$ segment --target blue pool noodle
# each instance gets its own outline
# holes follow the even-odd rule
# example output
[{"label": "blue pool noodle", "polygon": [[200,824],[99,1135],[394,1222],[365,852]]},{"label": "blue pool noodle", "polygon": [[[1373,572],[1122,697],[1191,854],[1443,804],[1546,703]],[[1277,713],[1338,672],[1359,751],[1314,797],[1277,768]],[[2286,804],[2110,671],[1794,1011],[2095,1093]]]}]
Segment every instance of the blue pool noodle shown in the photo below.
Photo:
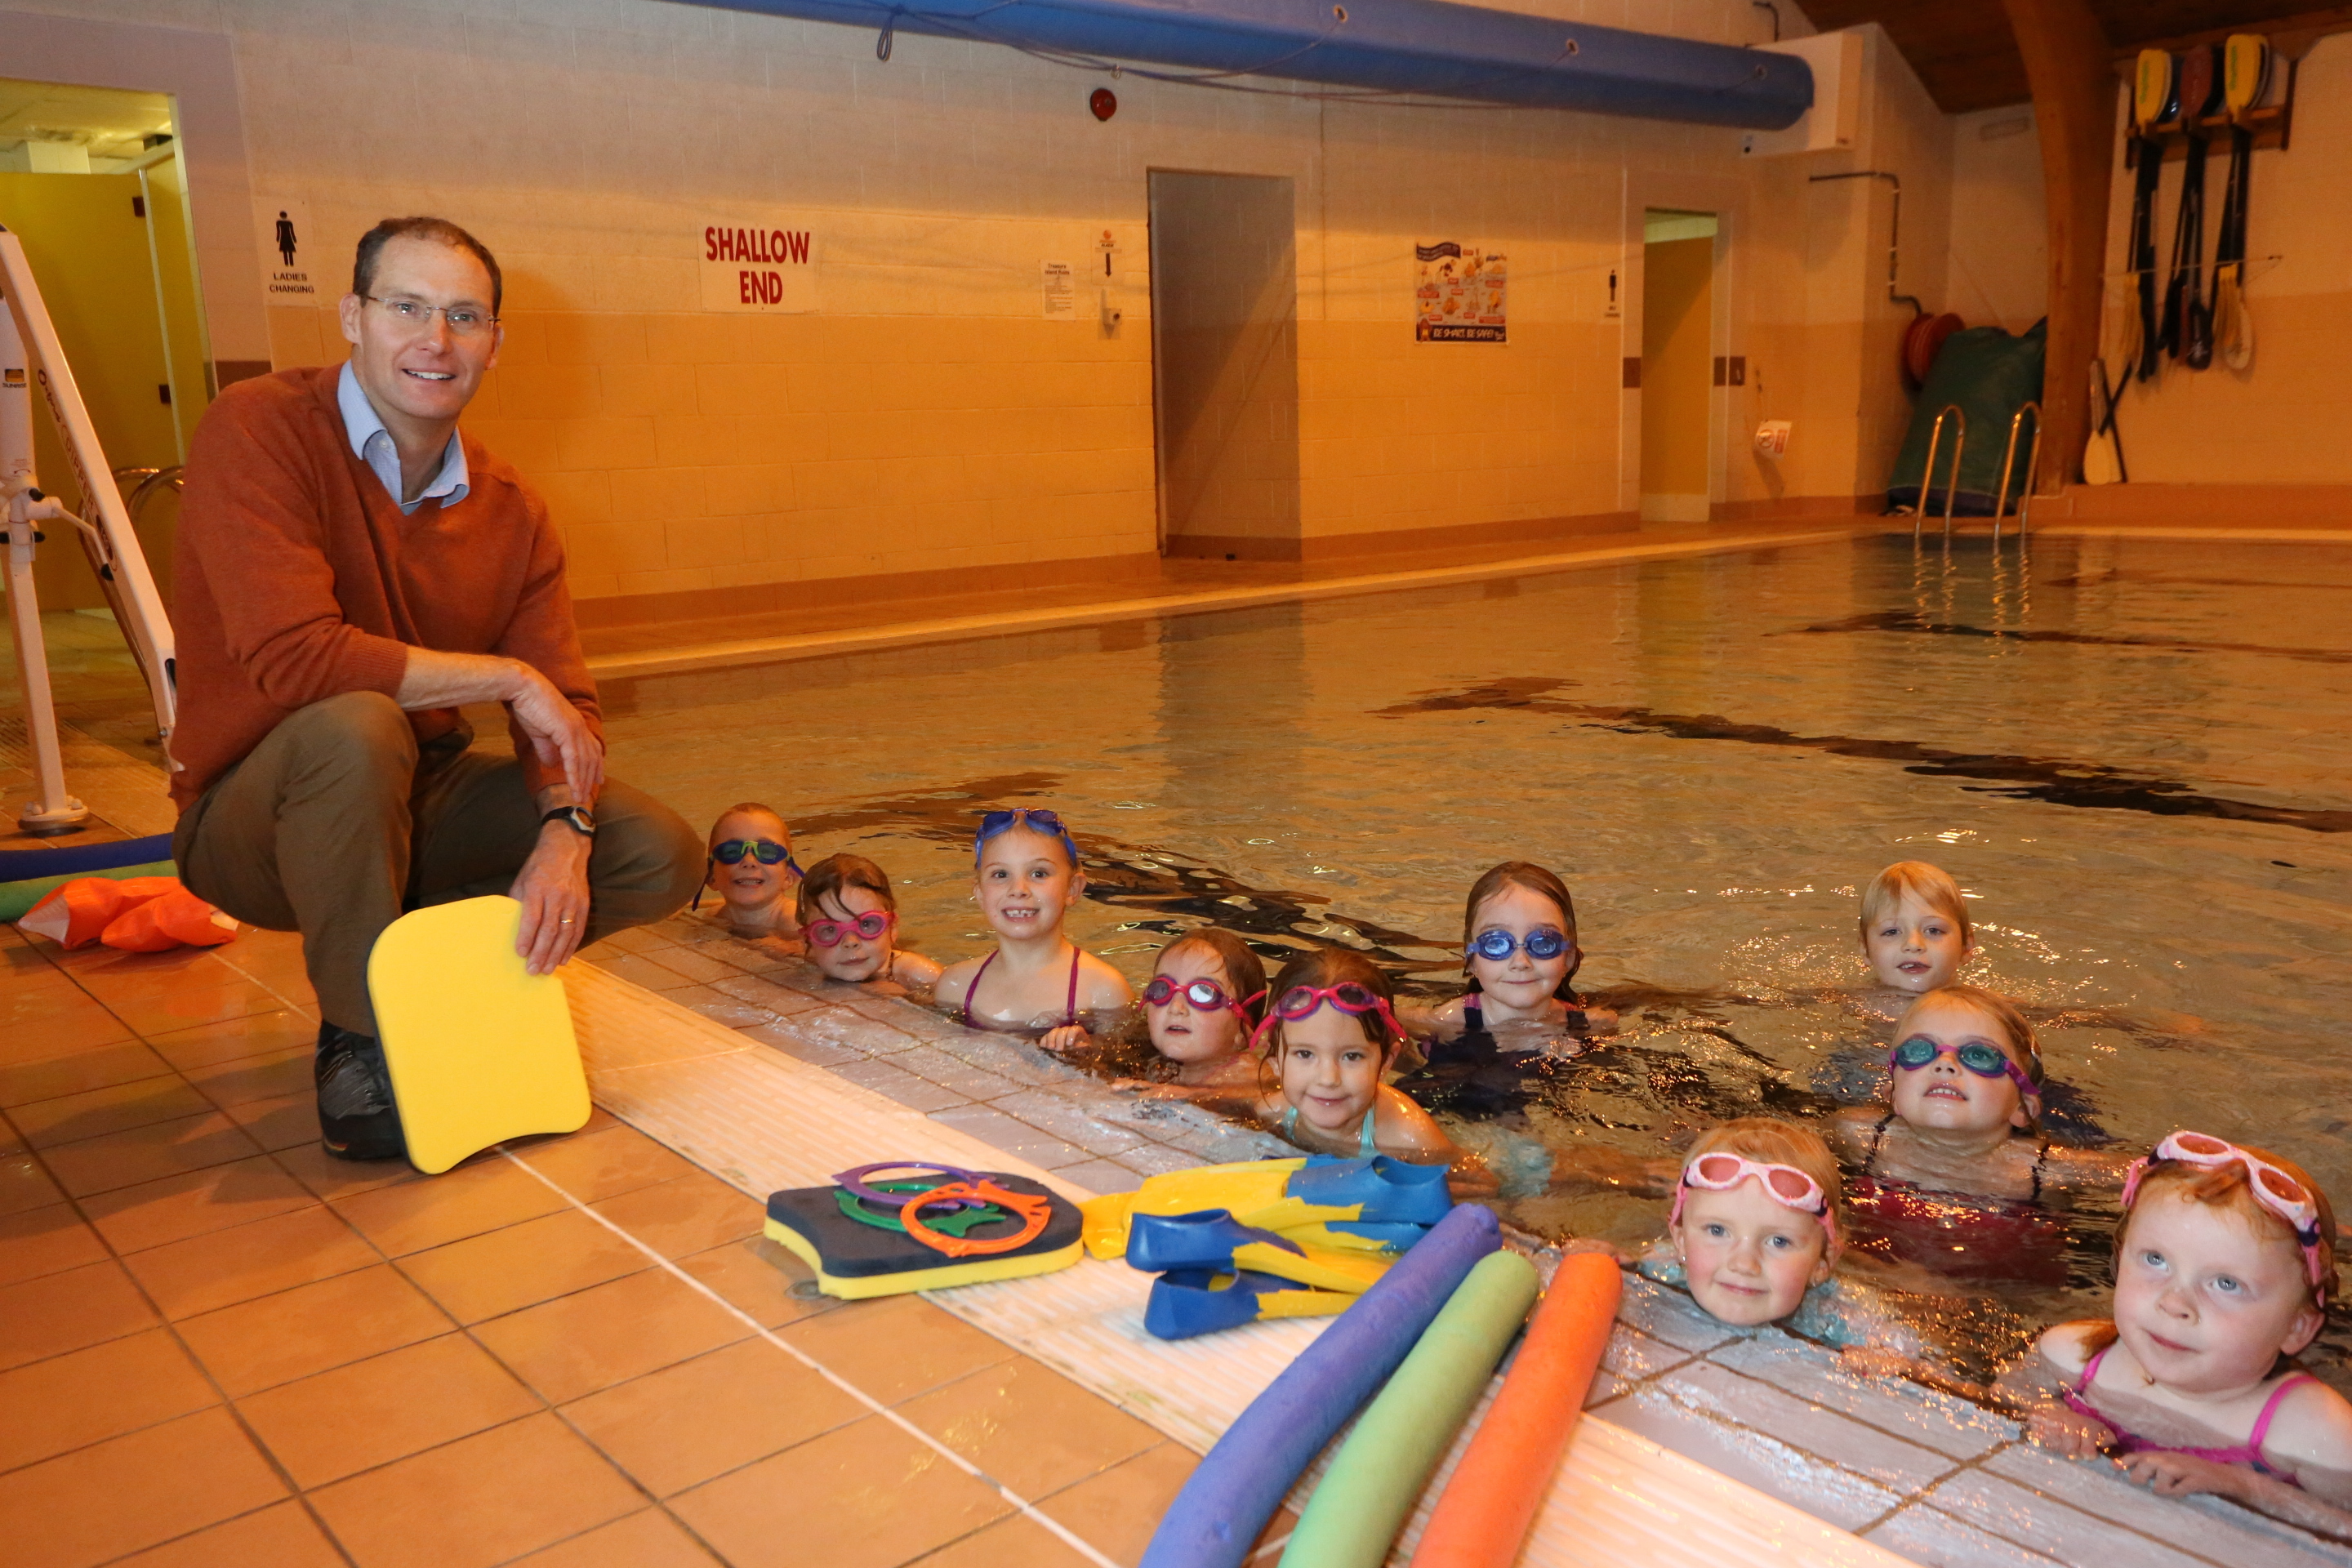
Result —
[{"label": "blue pool noodle", "polygon": [[0,882],[81,874],[173,859],[173,835],[165,834],[146,837],[83,846],[68,846],[36,850],[0,851]]},{"label": "blue pool noodle", "polygon": [[1475,1263],[1500,1247],[1498,1221],[1489,1209],[1467,1203],[1454,1207],[1316,1340],[1248,1406],[1202,1460],[1166,1512],[1139,1568],[1237,1568],[1306,1467],[1399,1365]]}]

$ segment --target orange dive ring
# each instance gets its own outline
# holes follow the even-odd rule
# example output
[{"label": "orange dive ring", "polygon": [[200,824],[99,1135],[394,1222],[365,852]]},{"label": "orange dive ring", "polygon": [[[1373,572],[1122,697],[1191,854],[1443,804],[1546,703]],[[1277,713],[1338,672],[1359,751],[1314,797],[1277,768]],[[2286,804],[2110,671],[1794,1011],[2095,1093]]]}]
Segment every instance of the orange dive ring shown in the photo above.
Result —
[{"label": "orange dive ring", "polygon": [[[985,1176],[975,1182],[952,1182],[910,1197],[898,1215],[909,1237],[950,1258],[992,1255],[1014,1250],[1035,1238],[1045,1228],[1051,1211],[1050,1195],[1013,1193]],[[921,1222],[920,1210],[954,1199],[994,1204],[1024,1217],[1024,1228],[1011,1237],[986,1239],[950,1236],[930,1229]]]}]

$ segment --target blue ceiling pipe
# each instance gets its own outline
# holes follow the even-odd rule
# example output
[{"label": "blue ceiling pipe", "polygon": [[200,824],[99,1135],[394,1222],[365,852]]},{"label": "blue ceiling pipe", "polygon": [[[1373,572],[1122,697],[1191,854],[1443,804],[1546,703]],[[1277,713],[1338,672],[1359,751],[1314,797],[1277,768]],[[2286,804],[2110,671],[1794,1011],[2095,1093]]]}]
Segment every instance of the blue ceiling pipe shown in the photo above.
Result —
[{"label": "blue ceiling pipe", "polygon": [[1811,105],[1814,86],[1809,67],[1796,57],[1432,0],[934,0],[898,5],[884,0],[695,0],[726,8],[873,28],[882,58],[898,31],[1000,44],[1060,61],[1092,66],[1131,61],[1177,69],[1138,73],[1181,81],[1185,74],[1280,78],[1375,95],[1419,95],[1759,130],[1786,129]]}]

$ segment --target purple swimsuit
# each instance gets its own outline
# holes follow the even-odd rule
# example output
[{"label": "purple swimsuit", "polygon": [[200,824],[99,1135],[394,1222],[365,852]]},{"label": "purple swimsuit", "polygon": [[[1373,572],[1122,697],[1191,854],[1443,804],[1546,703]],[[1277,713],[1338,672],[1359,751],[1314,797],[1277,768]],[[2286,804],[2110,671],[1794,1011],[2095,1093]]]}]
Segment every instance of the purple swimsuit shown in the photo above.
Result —
[{"label": "purple swimsuit", "polygon": [[2244,1464],[2291,1484],[2298,1484],[2293,1473],[2272,1468],[2263,1458],[2262,1449],[2278,1406],[2291,1390],[2303,1384],[2319,1381],[2310,1373],[2298,1372],[2282,1380],[2260,1410],[2245,1444],[2222,1447],[2178,1447],[2147,1442],[2119,1427],[2111,1417],[2092,1407],[2083,1396],[2089,1390],[2110,1344],[2090,1357],[2079,1381],[2073,1388],[2062,1389],[2060,1397],[2069,1407],[2115,1430],[2118,1452],[2175,1452],[2222,1464]]},{"label": "purple swimsuit", "polygon": [[[992,951],[987,955],[967,988],[960,1020],[968,1027],[996,1030],[997,1026],[976,1018],[972,1007],[980,984],[998,953]],[[1065,1025],[1074,1025],[1078,1022],[1076,1000],[1082,952],[1075,944],[1066,1002]]]}]

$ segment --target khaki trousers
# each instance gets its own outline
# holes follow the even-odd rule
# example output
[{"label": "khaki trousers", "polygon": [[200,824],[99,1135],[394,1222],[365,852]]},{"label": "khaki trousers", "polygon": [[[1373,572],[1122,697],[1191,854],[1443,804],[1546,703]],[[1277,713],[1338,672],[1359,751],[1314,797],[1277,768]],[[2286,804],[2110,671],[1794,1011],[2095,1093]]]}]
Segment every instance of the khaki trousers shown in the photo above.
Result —
[{"label": "khaki trousers", "polygon": [[[519,761],[433,747],[424,757],[405,714],[383,693],[345,693],[295,711],[181,815],[173,849],[185,886],[236,918],[264,929],[301,931],[308,971],[325,1021],[371,1037],[377,1033],[364,974],[377,934],[406,910],[507,890],[541,835],[538,816]],[[608,779],[595,808],[599,826],[589,864],[591,910],[583,946],[619,930],[659,921],[685,905],[702,878],[703,843],[673,811],[642,792]]]}]

